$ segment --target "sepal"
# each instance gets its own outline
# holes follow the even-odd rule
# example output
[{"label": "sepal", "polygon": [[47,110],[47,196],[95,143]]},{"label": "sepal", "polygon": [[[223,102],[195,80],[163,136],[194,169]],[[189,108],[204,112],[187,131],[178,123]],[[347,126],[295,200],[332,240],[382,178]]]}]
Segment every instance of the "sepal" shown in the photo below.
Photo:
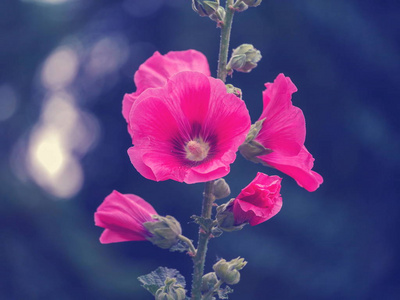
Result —
[{"label": "sepal", "polygon": [[233,198],[228,202],[223,204],[217,207],[216,211],[217,209],[216,219],[218,223],[218,228],[219,228],[224,231],[229,232],[235,231],[243,229],[244,226],[248,224],[249,223],[243,223],[239,225],[235,225],[235,220],[233,212],[233,204],[234,198]]},{"label": "sepal", "polygon": [[151,236],[147,238],[150,241],[155,245],[163,249],[168,249],[177,244],[178,242],[178,238],[182,233],[181,225],[174,217],[170,216],[163,217],[157,215],[152,218],[158,221],[153,222],[149,222],[143,223],[145,227],[151,234]]}]

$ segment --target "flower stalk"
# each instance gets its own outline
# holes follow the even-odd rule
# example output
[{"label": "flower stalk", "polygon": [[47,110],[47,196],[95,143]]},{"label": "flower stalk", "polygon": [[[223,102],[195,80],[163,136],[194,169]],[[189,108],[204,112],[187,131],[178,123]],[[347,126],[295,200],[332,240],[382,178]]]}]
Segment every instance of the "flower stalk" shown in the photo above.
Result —
[{"label": "flower stalk", "polygon": [[[202,279],[204,272],[204,266],[208,243],[209,237],[210,239],[211,232],[207,231],[200,227],[199,231],[199,235],[198,246],[196,254],[193,258],[194,268],[193,274],[192,291],[192,300],[201,300],[201,293]],[[201,216],[206,219],[210,219],[212,214],[212,207],[215,197],[213,193],[214,181],[205,182],[205,186],[203,196],[202,212]]]},{"label": "flower stalk", "polygon": [[[234,12],[235,12],[233,0],[226,0],[225,12],[226,11],[224,20],[221,24],[221,31],[219,55],[217,78],[222,80],[225,84],[228,72],[226,67],[227,65],[229,48],[230,36],[232,25]],[[201,293],[202,277],[204,273],[204,266],[208,243],[211,233],[206,232],[200,227],[199,234],[198,246],[196,254],[193,258],[194,265],[191,300],[201,300]],[[215,197],[213,193],[214,181],[210,181],[205,183],[204,191],[203,195],[202,212],[201,216],[206,219],[210,219],[212,214],[212,207]]]}]

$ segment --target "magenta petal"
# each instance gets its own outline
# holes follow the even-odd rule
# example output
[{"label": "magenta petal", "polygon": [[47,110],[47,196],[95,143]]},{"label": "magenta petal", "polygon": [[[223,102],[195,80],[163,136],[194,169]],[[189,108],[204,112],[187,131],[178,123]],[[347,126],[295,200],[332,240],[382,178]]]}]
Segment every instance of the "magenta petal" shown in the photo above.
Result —
[{"label": "magenta petal", "polygon": [[235,222],[237,226],[247,222],[251,225],[254,226],[268,220],[279,212],[282,206],[282,199],[280,194],[281,182],[281,178],[277,176],[269,176],[262,173],[258,173],[255,179],[247,186],[240,193],[233,202],[233,211]]},{"label": "magenta petal", "polygon": [[[148,89],[139,96],[132,106],[129,117],[133,136],[132,140],[134,145],[128,152],[132,163],[139,172],[147,178],[159,181],[170,179],[181,182],[192,183],[210,181],[226,175],[229,171],[229,166],[235,159],[238,148],[244,141],[250,126],[250,117],[243,101],[231,94],[227,93],[226,88],[222,81],[211,78],[197,72],[181,72],[171,77],[166,86],[162,88]],[[186,148],[189,142],[197,144],[198,151],[203,151],[199,157],[189,155]]]},{"label": "magenta petal", "polygon": [[107,196],[103,202],[98,208],[94,216],[95,220],[95,225],[105,229],[100,239],[101,243],[108,243],[126,241],[133,241],[144,240],[150,235],[143,225],[142,223],[154,221],[153,216],[158,214],[151,205],[138,196],[130,194],[122,194],[114,190],[110,195]]},{"label": "magenta petal", "polygon": [[[209,66],[206,57],[201,53],[194,50],[188,50],[186,51],[174,51],[170,52],[165,55],[161,55],[159,52],[155,52],[152,57],[147,60],[140,66],[138,71],[134,74],[134,81],[137,88],[136,92],[129,94],[125,94],[123,101],[123,107],[122,112],[124,117],[129,125],[129,118],[130,110],[134,101],[146,90],[150,88],[154,88],[163,87],[167,82],[170,77],[177,73],[184,71],[196,71],[205,74],[206,76],[210,76]],[[132,133],[128,126],[128,130],[132,137]]]},{"label": "magenta petal", "polygon": [[274,151],[279,152],[285,155],[297,155],[305,141],[306,128],[305,127],[305,119],[301,109],[292,105],[291,96],[297,89],[289,78],[280,73],[273,83],[266,83],[267,89],[263,92],[264,108],[260,119],[265,119],[261,130],[256,140],[265,147]]},{"label": "magenta petal", "polygon": [[258,157],[270,166],[275,168],[295,179],[299,186],[303,187],[307,190],[311,192],[316,190],[322,183],[323,179],[321,175],[311,170],[313,166],[314,159],[304,146],[300,152],[297,156],[285,156],[275,152]]}]

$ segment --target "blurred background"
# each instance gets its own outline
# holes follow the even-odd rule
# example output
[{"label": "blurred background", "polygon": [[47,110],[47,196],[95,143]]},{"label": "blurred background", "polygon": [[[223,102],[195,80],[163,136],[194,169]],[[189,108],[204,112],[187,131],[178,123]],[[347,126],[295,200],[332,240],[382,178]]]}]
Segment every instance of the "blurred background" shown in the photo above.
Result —
[{"label": "blurred background", "polygon": [[[0,299],[152,299],[151,295],[140,287],[137,277],[152,271],[160,265],[180,270],[190,286],[192,266],[189,256],[159,249],[146,242],[132,242],[102,245],[97,241],[103,229],[94,226],[93,213],[113,188],[123,193],[135,193],[150,202],[161,215],[174,215],[182,224],[185,236],[197,239],[197,228],[189,216],[200,213],[203,184],[188,185],[170,181],[157,183],[142,178],[131,165],[126,152],[131,143],[121,111],[123,93],[135,91],[133,76],[138,67],[157,50],[164,54],[172,50],[198,49],[208,57],[212,73],[216,77],[219,34],[214,22],[193,13],[190,0],[0,0]],[[250,42],[262,52],[263,58],[258,67],[249,74],[235,73],[229,82],[241,88],[253,121],[257,120],[262,110],[262,92],[265,82],[272,82],[279,72],[289,76],[299,89],[292,99],[303,111],[307,121],[307,147],[316,159],[314,170],[323,175],[325,182],[316,192],[310,193],[299,187],[294,180],[274,170],[249,163],[239,156],[226,179],[230,183],[233,197],[261,171],[283,176],[283,209],[278,215],[262,225],[223,235],[211,243],[206,266],[207,273],[218,257],[231,259],[242,255],[248,263],[231,299],[398,299],[400,292],[400,242],[399,238],[400,212],[400,125],[400,6],[398,1],[316,0],[266,0],[257,8],[252,8],[235,16],[230,47]]]}]

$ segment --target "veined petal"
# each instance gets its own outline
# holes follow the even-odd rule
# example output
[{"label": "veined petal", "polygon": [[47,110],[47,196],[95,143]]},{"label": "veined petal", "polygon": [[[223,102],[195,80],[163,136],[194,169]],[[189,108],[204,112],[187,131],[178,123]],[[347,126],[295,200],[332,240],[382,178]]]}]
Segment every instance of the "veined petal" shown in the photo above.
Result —
[{"label": "veined petal", "polygon": [[144,240],[151,235],[143,225],[143,223],[154,221],[153,216],[158,214],[151,205],[138,196],[131,194],[122,194],[114,190],[110,195],[107,196],[103,202],[98,208],[94,216],[95,221],[95,225],[105,229],[100,238],[101,243],[108,243],[126,241],[135,241]]},{"label": "veined petal", "polygon": [[313,166],[314,159],[307,149],[303,146],[300,152],[297,156],[285,156],[279,153],[275,152],[262,156],[257,157],[270,166],[275,168],[295,179],[299,186],[303,187],[310,192],[314,191],[323,183],[323,179],[321,175],[311,170]]},{"label": "veined petal", "polygon": [[297,89],[288,76],[286,77],[280,73],[273,83],[268,83],[265,85],[267,89],[263,92],[264,108],[260,119],[265,119],[262,128],[255,140],[267,148],[280,153],[293,156],[298,154],[305,140],[306,129],[305,126],[305,119],[301,109],[292,105],[291,96]]},{"label": "veined petal", "polygon": [[140,66],[138,71],[134,74],[134,81],[137,88],[136,92],[124,95],[122,113],[128,124],[128,130],[132,137],[132,134],[129,124],[129,116],[132,105],[139,96],[146,90],[150,88],[154,88],[163,87],[167,82],[170,77],[177,73],[184,71],[196,71],[205,74],[206,76],[210,76],[209,66],[206,58],[203,54],[195,50],[188,50],[184,51],[172,51],[163,56],[159,52],[155,52],[152,57],[147,60]]}]

